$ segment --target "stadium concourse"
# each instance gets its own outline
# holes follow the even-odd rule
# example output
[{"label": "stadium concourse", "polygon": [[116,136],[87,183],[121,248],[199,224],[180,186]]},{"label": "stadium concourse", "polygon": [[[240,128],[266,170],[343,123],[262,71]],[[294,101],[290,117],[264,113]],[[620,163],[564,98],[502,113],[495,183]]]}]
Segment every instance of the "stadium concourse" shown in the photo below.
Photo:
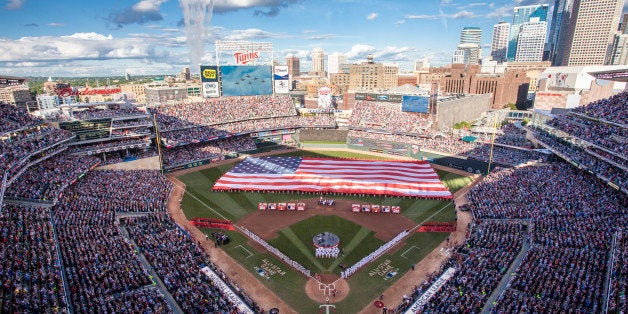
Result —
[{"label": "stadium concourse", "polygon": [[[67,144],[77,136],[11,105],[0,104],[0,173],[1,179],[0,246],[0,311],[5,312],[242,312],[240,305],[260,313],[268,310],[269,298],[289,313],[289,305],[275,299],[268,289],[245,285],[253,276],[238,265],[216,264],[213,259],[230,260],[220,249],[208,250],[194,230],[181,226],[181,215],[168,214],[167,204],[176,188],[157,170],[114,171],[93,169],[105,161],[81,152],[91,150],[90,146],[71,147]],[[444,263],[425,258],[432,266],[403,270],[407,273],[384,294],[388,313],[423,312],[627,312],[628,250],[625,227],[628,223],[627,112],[628,93],[624,92],[522,128],[503,125],[491,155],[499,166],[469,191],[461,209],[472,216],[464,240],[446,243],[450,255]],[[198,104],[153,107],[148,110],[156,115],[158,135],[165,150],[164,166],[172,167],[207,159],[219,163],[227,154],[255,147],[250,135],[260,131],[308,128],[336,128],[333,115],[299,116],[284,95],[237,98],[222,98]],[[427,120],[409,126],[404,123],[409,117],[387,104],[364,101],[349,120],[349,137],[418,145],[430,150],[471,159],[486,160],[491,154],[485,138],[473,143],[461,142],[458,134],[432,134]],[[54,116],[58,119],[87,119],[142,114],[147,112],[132,108],[113,108]],[[107,148],[134,141],[148,143],[151,135],[120,139],[117,134],[98,147]],[[540,144],[558,156],[551,160],[528,149]],[[235,292],[242,303],[235,302],[223,287]],[[215,120],[221,114],[229,114],[230,121]],[[369,307],[363,313],[382,312]],[[116,125],[136,125],[132,121]]]}]

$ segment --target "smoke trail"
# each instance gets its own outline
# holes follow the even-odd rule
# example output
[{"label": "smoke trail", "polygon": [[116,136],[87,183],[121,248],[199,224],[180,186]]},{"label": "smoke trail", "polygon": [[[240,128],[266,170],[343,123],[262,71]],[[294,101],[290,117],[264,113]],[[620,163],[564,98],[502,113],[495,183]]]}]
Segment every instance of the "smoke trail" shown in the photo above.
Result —
[{"label": "smoke trail", "polygon": [[209,24],[212,17],[214,0],[179,0],[179,4],[183,11],[186,35],[186,42],[190,49],[190,68],[198,70],[201,60],[204,55],[205,47],[205,41],[209,28]]}]

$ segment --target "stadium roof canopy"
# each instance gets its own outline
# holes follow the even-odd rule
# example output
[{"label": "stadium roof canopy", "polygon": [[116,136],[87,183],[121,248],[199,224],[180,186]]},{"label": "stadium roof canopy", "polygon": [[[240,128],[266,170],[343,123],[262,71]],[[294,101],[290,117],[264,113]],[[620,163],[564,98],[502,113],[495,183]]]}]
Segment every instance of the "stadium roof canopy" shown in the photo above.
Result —
[{"label": "stadium roof canopy", "polygon": [[601,71],[588,72],[588,75],[589,74],[597,79],[601,79],[606,80],[620,82],[628,82],[628,68],[622,68],[620,69],[615,69],[611,70]]}]

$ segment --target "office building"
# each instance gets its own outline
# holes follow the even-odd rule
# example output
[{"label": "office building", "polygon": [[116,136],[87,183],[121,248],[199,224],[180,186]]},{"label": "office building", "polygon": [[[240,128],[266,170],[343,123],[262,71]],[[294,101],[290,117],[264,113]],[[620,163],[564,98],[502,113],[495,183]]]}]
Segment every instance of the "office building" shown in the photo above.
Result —
[{"label": "office building", "polygon": [[368,91],[373,92],[385,89],[389,89],[397,86],[398,80],[399,69],[397,65],[387,65],[378,62],[374,62],[373,56],[369,55],[366,62],[364,62],[357,64],[351,64],[349,68],[349,90],[354,91]]},{"label": "office building", "polygon": [[342,54],[336,53],[328,55],[328,72],[329,74],[336,73],[341,73],[341,65],[343,64],[347,64],[348,60],[346,56]]},{"label": "office building", "polygon": [[618,29],[620,17],[623,8],[624,0],[598,0],[594,1],[586,0],[574,0],[573,9],[570,20],[563,19],[562,27],[564,28],[560,35],[559,44],[564,47],[563,51],[555,56],[555,66],[572,66],[603,65],[611,62],[613,54],[613,39]]},{"label": "office building", "polygon": [[324,63],[325,56],[323,50],[319,48],[315,48],[312,52],[311,54],[312,64],[312,68],[311,75],[324,77],[325,75],[325,61]]},{"label": "office building", "polygon": [[558,44],[562,33],[566,30],[563,27],[563,23],[568,23],[573,6],[573,0],[556,0],[554,3],[554,7],[549,32],[547,44],[547,48],[549,52],[548,60],[554,65],[556,64],[556,55],[562,55],[564,47]]},{"label": "office building", "polygon": [[290,79],[292,79],[300,76],[300,60],[298,57],[292,56],[291,55],[286,57],[286,63],[288,67],[288,72]]},{"label": "office building", "polygon": [[491,49],[491,56],[493,60],[499,62],[497,63],[505,62],[507,59],[508,42],[510,29],[510,24],[501,20],[498,24],[494,25],[493,30]]},{"label": "office building", "polygon": [[517,50],[517,42],[520,29],[521,25],[524,23],[530,22],[532,18],[538,18],[540,22],[545,22],[547,18],[547,13],[549,5],[545,4],[539,4],[541,5],[519,6],[514,8],[513,13],[513,17],[510,29],[509,37],[509,41],[507,55],[507,60],[514,61]]},{"label": "office building", "polygon": [[539,21],[538,17],[530,19],[532,21],[521,24],[517,42],[517,50],[515,56],[515,62],[542,62],[545,45],[545,37],[547,30],[547,22]]}]

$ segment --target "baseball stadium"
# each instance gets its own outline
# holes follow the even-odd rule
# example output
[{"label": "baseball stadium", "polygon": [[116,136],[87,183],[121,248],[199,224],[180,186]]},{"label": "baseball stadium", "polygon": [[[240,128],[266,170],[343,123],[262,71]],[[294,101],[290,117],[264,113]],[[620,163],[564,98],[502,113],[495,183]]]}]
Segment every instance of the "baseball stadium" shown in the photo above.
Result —
[{"label": "baseball stadium", "polygon": [[[287,89],[287,66],[245,65],[209,65],[199,68],[203,98],[180,100],[168,98],[144,106],[125,101],[66,104],[46,113],[0,102],[0,213],[1,313],[55,312],[64,313],[474,313],[535,312],[621,313],[627,311],[628,255],[628,212],[627,91],[556,115],[488,109],[487,95],[439,95],[398,90],[381,94],[355,93],[350,110],[337,110],[325,91],[314,105]],[[473,127],[459,130],[446,125],[462,112],[478,112]]]}]

